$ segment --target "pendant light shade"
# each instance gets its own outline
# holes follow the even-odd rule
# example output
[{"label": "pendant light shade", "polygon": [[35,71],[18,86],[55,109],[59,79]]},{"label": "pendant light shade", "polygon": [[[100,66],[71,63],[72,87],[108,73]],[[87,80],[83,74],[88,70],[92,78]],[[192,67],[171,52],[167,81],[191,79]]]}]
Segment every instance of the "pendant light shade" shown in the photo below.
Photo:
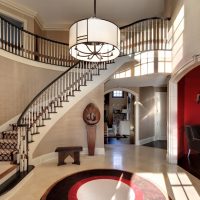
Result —
[{"label": "pendant light shade", "polygon": [[119,52],[120,46],[120,31],[118,26],[111,22],[101,19],[94,17],[92,17],[87,19],[81,20],[75,23],[70,27],[69,34],[69,44],[70,54],[75,58],[79,60],[87,61],[92,62],[102,62],[112,60],[119,56],[120,50]]}]

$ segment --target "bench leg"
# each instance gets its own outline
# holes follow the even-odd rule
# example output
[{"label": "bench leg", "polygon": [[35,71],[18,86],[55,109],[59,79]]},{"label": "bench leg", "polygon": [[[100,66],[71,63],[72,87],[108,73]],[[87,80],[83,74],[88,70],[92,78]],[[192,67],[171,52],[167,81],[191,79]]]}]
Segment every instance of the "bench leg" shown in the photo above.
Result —
[{"label": "bench leg", "polygon": [[64,162],[65,158],[69,155],[64,152],[59,152],[58,155],[58,166],[67,164]]},{"label": "bench leg", "polygon": [[74,161],[73,164],[81,165],[80,164],[80,152],[74,152],[74,156],[72,157],[74,157]]}]

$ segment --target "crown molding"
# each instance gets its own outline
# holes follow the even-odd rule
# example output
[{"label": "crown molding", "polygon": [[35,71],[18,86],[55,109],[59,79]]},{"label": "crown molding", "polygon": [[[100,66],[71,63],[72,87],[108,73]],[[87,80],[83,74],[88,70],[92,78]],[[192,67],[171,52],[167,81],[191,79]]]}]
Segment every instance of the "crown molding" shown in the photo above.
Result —
[{"label": "crown molding", "polygon": [[69,28],[69,25],[63,24],[46,24],[44,25],[43,26],[43,30],[47,30],[46,31],[50,30],[53,31],[51,30],[58,31],[65,31],[69,30],[68,26]]},{"label": "crown molding", "polygon": [[0,0],[0,5],[2,5],[6,7],[14,10],[20,13],[30,17],[34,19],[39,26],[41,30],[46,31],[50,30],[53,31],[66,31],[68,30],[70,25],[62,24],[45,24],[41,18],[36,11],[34,11],[22,5],[9,0]]},{"label": "crown molding", "polygon": [[21,13],[22,14],[26,15],[30,17],[34,17],[33,18],[37,15],[37,12],[30,9],[26,7],[21,5],[9,0],[0,0],[0,4],[2,4],[2,5],[12,9],[16,11]]}]

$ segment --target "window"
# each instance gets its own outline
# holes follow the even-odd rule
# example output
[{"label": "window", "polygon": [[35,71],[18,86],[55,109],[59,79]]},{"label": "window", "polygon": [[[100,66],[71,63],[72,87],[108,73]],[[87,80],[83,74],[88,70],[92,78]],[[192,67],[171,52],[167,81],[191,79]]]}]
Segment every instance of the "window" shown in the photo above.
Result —
[{"label": "window", "polygon": [[134,72],[134,76],[139,76],[143,75],[150,74],[154,73],[154,51],[149,51],[147,52],[139,53],[136,55],[135,56],[135,60],[139,62],[135,65]]},{"label": "window", "polygon": [[184,18],[184,9],[185,11],[184,4],[179,11],[173,23],[172,24],[170,29],[168,33],[168,40],[169,48],[172,48],[172,54],[173,62],[173,66],[177,66],[180,61],[183,57],[183,37],[185,21]]},{"label": "window", "polygon": [[171,55],[171,51],[158,51],[158,72],[161,73],[171,73],[172,71],[172,62]]},{"label": "window", "polygon": [[131,69],[128,69],[124,71],[116,72],[114,75],[114,79],[123,78],[131,77]]},{"label": "window", "polygon": [[114,99],[115,98],[124,98],[124,94],[123,91],[118,90],[114,90],[116,91],[113,91],[112,95]]}]

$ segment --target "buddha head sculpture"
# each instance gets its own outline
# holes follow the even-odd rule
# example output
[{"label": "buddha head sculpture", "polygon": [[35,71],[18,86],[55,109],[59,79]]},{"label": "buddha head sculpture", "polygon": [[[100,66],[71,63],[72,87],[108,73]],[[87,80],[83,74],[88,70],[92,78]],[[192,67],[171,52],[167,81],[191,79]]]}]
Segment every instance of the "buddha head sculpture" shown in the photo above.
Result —
[{"label": "buddha head sculpture", "polygon": [[90,125],[94,125],[98,123],[100,119],[100,112],[98,108],[92,103],[88,104],[84,110],[83,115],[83,120],[84,120],[86,124]]}]

